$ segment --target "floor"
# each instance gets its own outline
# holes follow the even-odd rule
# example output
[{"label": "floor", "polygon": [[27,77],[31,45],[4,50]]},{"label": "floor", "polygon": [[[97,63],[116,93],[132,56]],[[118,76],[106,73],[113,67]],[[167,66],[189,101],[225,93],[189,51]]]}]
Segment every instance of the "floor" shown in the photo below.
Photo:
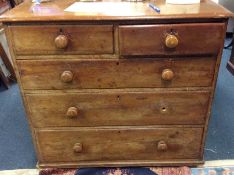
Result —
[{"label": "floor", "polygon": [[[36,160],[35,154],[28,125],[23,107],[22,102],[17,84],[13,84],[9,90],[6,90],[0,85],[0,170],[16,169],[23,168],[35,168]],[[225,67],[230,55],[230,50],[224,50],[223,57],[216,90],[212,111],[212,115],[210,123],[206,142],[205,155],[206,160],[230,159],[234,159],[234,131],[233,133],[234,125],[234,77],[227,71]]]},{"label": "floor", "polygon": [[[195,167],[190,169],[192,174],[193,175],[206,175],[210,174],[225,175],[229,174],[230,175],[231,172],[234,172],[234,160],[221,160],[217,161],[206,161],[204,165],[203,166]],[[18,169],[16,170],[4,170],[0,171],[0,175],[38,175],[39,171],[38,169]],[[87,168],[88,169],[81,169],[77,171],[77,175],[89,175],[94,174],[93,172],[95,171],[95,175],[97,175],[101,173],[102,175],[106,175],[107,174],[102,171],[100,173],[100,170],[103,170],[103,168],[98,169],[99,171],[96,170]],[[139,175],[144,175],[141,173],[146,172],[143,174],[148,174],[146,175],[152,174],[152,172],[144,171],[139,167],[135,172],[134,175],[141,174]],[[157,174],[161,175],[163,173],[162,169],[158,169]],[[128,169],[126,172],[126,168],[124,168],[124,172],[130,173],[128,172],[134,169]],[[66,175],[67,175],[67,171],[62,174],[60,171],[59,175]],[[108,170],[106,171],[108,175],[110,174],[110,168],[108,172]],[[116,169],[111,168],[112,172],[112,175],[114,172],[112,171],[117,169],[115,168]],[[47,173],[44,171],[42,172],[45,174],[50,174],[52,173]],[[179,174],[182,175],[183,175],[180,170]],[[151,169],[154,171],[155,171],[155,169]],[[69,175],[73,174],[71,173],[69,173]],[[177,174],[175,173],[173,173],[173,175]],[[92,171],[92,173],[89,172]]]}]

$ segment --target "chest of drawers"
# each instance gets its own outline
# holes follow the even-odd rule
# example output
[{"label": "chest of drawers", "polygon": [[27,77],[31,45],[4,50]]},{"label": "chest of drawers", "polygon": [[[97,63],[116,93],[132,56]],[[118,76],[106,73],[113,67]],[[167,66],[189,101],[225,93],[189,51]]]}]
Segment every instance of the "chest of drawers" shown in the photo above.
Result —
[{"label": "chest of drawers", "polygon": [[[59,0],[45,4],[41,4],[36,12],[32,10],[33,6],[29,0],[0,18],[5,26],[17,76],[31,129],[40,167],[132,166],[187,165],[197,165],[203,162],[204,145],[218,70],[221,58],[227,21],[229,12],[210,1],[203,2],[199,5],[185,6],[173,6],[167,4],[162,0],[157,2],[162,10],[161,14],[157,14],[145,4],[135,7],[136,12],[129,16],[114,16],[102,14],[88,14],[63,12],[63,9],[74,1],[69,1]],[[197,8],[196,12],[190,12],[189,8]],[[143,11],[144,15],[136,14],[139,10]]]}]

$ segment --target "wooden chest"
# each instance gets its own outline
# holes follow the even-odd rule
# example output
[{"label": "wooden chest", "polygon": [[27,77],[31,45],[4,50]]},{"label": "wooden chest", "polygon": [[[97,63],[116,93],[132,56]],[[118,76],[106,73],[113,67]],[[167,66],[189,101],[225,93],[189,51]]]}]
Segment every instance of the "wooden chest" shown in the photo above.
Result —
[{"label": "wooden chest", "polygon": [[203,2],[199,5],[182,5],[174,6],[166,3],[162,0],[156,3],[161,9],[161,14],[157,13],[147,6],[147,2],[141,3],[134,3],[132,14],[122,15],[91,14],[64,12],[63,10],[75,1],[72,0],[56,0],[56,1],[35,6],[28,1],[1,17],[7,31],[7,35],[17,74],[18,80],[25,106],[40,166],[48,167],[125,166],[195,165],[203,162],[204,145],[218,71],[222,53],[227,21],[230,13],[221,7],[208,0]]}]

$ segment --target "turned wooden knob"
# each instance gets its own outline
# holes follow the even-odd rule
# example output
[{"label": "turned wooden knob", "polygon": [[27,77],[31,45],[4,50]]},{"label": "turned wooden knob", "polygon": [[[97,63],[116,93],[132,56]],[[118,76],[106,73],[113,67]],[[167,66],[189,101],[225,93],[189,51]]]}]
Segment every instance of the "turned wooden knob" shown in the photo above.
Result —
[{"label": "turned wooden knob", "polygon": [[68,45],[68,40],[67,36],[66,36],[62,34],[61,34],[56,37],[54,43],[55,41],[55,46],[59,49],[65,49]]},{"label": "turned wooden knob", "polygon": [[62,82],[67,83],[72,82],[73,78],[73,73],[70,71],[65,71],[61,74],[61,78],[60,76]]},{"label": "turned wooden knob", "polygon": [[170,69],[164,69],[162,72],[162,76],[161,76],[163,80],[169,81],[173,79],[174,77],[174,72]]},{"label": "turned wooden knob", "polygon": [[79,153],[82,152],[82,144],[80,143],[76,143],[73,147],[73,149],[75,153]]},{"label": "turned wooden knob", "polygon": [[167,48],[172,48],[170,49],[177,47],[179,42],[177,37],[174,35],[171,34],[167,35],[167,36],[165,40],[165,44]]},{"label": "turned wooden knob", "polygon": [[159,141],[158,144],[157,149],[160,151],[165,151],[169,148],[168,147],[165,141]]},{"label": "turned wooden knob", "polygon": [[66,113],[66,116],[70,118],[74,118],[78,116],[79,110],[78,112],[78,108],[74,107],[69,107]]}]

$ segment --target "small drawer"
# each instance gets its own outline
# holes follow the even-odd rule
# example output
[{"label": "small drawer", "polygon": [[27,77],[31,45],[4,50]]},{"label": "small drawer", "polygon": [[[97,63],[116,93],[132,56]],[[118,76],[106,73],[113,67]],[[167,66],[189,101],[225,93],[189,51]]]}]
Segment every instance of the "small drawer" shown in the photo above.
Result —
[{"label": "small drawer", "polygon": [[62,93],[27,94],[26,93],[26,98],[30,113],[31,120],[34,127],[62,127],[60,126],[68,127],[75,126],[73,127],[82,126],[120,126],[129,125],[133,126],[148,125],[181,124],[204,124],[206,118],[210,92],[206,91],[160,91],[151,90],[137,91],[133,92],[129,90],[121,91],[123,90],[97,90],[96,92]]},{"label": "small drawer", "polygon": [[22,85],[24,89],[74,89],[81,88],[79,89],[122,88],[138,88],[161,87],[198,87],[202,86],[206,87],[212,85],[213,77],[215,68],[216,58],[211,57],[193,58],[178,58],[168,59],[164,58],[160,59],[125,59],[79,60],[32,60],[23,60],[17,61],[19,70],[20,72]]},{"label": "small drawer", "polygon": [[39,26],[13,26],[9,28],[11,32],[13,40],[13,47],[16,54],[21,55],[25,55],[29,54],[33,55],[44,54],[113,54],[113,25],[88,25],[70,26],[64,25],[56,26],[58,25],[45,26],[41,25]]},{"label": "small drawer", "polygon": [[36,130],[36,136],[39,152],[39,163],[72,162],[78,162],[80,163],[88,161],[90,163],[93,161],[97,162],[100,161],[127,161],[142,160],[146,161],[159,160],[201,159],[200,153],[202,138],[203,128],[146,128],[143,127],[139,128],[113,128],[109,129],[95,128],[80,128],[53,130],[46,129],[40,130]]},{"label": "small drawer", "polygon": [[120,54],[123,55],[180,55],[203,54],[212,54],[214,55],[218,53],[223,42],[223,38],[225,31],[226,27],[224,23],[206,23],[202,24],[181,24],[159,25],[128,25],[119,27],[119,40]]}]

